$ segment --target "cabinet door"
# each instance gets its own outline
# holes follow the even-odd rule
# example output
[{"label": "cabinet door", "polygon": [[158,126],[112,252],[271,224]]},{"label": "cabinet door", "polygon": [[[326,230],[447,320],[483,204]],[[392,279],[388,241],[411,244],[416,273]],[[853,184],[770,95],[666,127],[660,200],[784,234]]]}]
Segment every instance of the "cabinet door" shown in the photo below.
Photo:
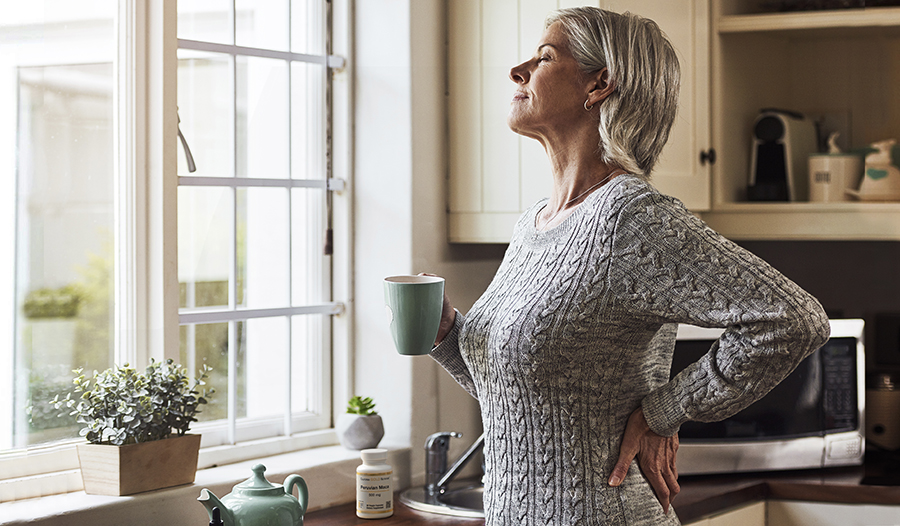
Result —
[{"label": "cabinet door", "polygon": [[723,514],[715,516],[709,519],[709,526],[766,526],[766,502],[758,502]]},{"label": "cabinet door", "polygon": [[807,525],[826,526],[854,526],[891,525],[900,524],[900,507],[896,506],[864,504],[848,504],[784,501],[770,501],[768,518],[770,526],[803,526]]},{"label": "cabinet door", "polygon": [[681,64],[681,86],[678,114],[667,144],[652,175],[652,182],[660,191],[681,199],[689,209],[696,211],[710,210],[710,172],[709,163],[701,160],[701,152],[710,149],[710,132],[709,27],[709,0],[682,0],[670,1],[648,0],[604,0],[604,7],[615,12],[630,11],[656,21],[675,47]]},{"label": "cabinet door", "polygon": [[756,502],[721,514],[684,524],[684,526],[766,526],[766,502]]},{"label": "cabinet door", "polygon": [[[449,220],[451,242],[508,242],[515,222],[522,212],[540,198],[548,196],[552,185],[549,162],[537,141],[516,135],[505,124],[515,86],[508,76],[509,69],[532,55],[543,30],[543,20],[549,12],[559,7],[589,3],[566,0],[454,0],[448,4]],[[707,67],[708,45],[708,0],[607,0],[593,4],[618,11],[630,10],[656,20],[672,40],[682,61],[682,86],[681,107],[675,127],[653,178],[655,185],[662,191],[678,197],[694,210],[706,210],[709,203],[709,177],[706,167],[700,166],[699,151],[708,147]]]},{"label": "cabinet door", "polygon": [[558,7],[557,0],[454,0],[447,3],[448,11],[449,209],[450,241],[455,242],[508,242],[515,222],[523,211],[538,199],[549,195],[551,182],[548,161],[538,142],[517,135],[508,128],[505,121],[516,85],[509,78],[509,70],[532,54],[543,31],[543,21],[547,14]]}]

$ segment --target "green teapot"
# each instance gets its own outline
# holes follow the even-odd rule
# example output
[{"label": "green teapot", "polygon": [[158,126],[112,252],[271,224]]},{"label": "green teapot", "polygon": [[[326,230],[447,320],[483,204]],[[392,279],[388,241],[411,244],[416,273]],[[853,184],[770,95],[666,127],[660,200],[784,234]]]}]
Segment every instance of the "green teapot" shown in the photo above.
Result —
[{"label": "green teapot", "polygon": [[[260,463],[252,468],[253,474],[250,478],[234,487],[231,493],[220,499],[207,489],[202,489],[198,501],[205,506],[212,521],[215,507],[219,509],[223,526],[302,526],[303,518],[308,506],[308,486],[302,477],[294,474],[287,477],[282,486],[272,484],[264,478],[265,466]],[[292,494],[294,485],[298,487],[299,499]]]}]

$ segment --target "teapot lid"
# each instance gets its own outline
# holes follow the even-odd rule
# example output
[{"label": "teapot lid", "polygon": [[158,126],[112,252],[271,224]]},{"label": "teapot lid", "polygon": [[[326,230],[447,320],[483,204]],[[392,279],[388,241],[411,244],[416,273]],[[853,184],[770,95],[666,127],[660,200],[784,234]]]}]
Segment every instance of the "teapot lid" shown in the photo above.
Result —
[{"label": "teapot lid", "polygon": [[252,467],[253,474],[250,478],[234,487],[234,491],[243,495],[258,496],[279,496],[285,494],[283,486],[271,484],[264,476],[266,466],[258,464]]}]

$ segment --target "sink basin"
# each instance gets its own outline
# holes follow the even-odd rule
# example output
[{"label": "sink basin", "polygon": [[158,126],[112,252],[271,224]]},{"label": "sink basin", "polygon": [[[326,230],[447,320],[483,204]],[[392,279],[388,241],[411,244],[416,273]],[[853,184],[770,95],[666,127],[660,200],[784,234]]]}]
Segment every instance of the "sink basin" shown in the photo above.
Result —
[{"label": "sink basin", "polygon": [[426,512],[459,517],[484,518],[483,503],[483,486],[479,479],[470,479],[451,483],[447,490],[436,498],[427,496],[423,486],[413,487],[403,492],[400,496],[400,501],[413,509]]},{"label": "sink basin", "polygon": [[483,497],[484,489],[483,485],[476,485],[452,490],[438,497],[439,501],[448,506],[467,509],[477,510],[483,517]]}]

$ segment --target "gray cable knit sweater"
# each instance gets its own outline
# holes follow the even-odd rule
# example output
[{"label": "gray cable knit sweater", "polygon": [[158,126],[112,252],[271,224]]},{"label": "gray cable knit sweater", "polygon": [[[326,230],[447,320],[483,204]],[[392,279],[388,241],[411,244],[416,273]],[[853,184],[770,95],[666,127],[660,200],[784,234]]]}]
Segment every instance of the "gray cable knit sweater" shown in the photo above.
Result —
[{"label": "gray cable knit sweater", "polygon": [[[545,233],[535,229],[535,217],[547,201],[536,203],[517,223],[510,246],[492,283],[466,316],[458,313],[454,329],[431,354],[480,403],[485,434],[485,506],[488,526],[537,525],[651,525],[680,523],[672,510],[666,515],[634,461],[623,484],[615,489],[608,485],[628,416],[641,405],[653,432],[669,437],[687,420],[716,421],[730,416],[764,395],[828,338],[829,320],[816,300],[763,261],[715,233],[672,198],[662,195],[638,177],[620,176],[593,193],[559,226]],[[700,361],[668,380],[677,322],[710,327],[727,327],[726,332]]]}]

